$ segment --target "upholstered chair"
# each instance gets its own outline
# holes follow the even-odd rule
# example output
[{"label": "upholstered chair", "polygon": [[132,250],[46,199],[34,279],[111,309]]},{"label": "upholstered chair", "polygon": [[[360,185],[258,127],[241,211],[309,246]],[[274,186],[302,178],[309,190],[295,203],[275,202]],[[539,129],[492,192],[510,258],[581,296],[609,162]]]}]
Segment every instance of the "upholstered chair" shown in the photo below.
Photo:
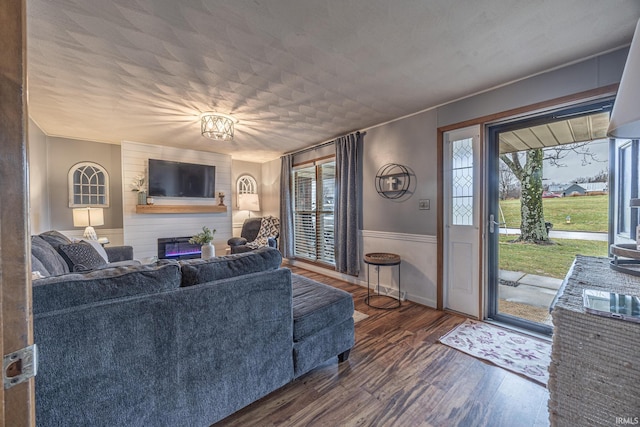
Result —
[{"label": "upholstered chair", "polygon": [[[240,237],[233,237],[227,241],[232,254],[248,252],[257,249],[246,245],[248,243],[253,242],[257,237],[261,227],[262,221],[262,217],[251,217],[253,218],[248,218],[244,221]],[[274,237],[268,237],[268,247],[277,248],[277,235]]]}]

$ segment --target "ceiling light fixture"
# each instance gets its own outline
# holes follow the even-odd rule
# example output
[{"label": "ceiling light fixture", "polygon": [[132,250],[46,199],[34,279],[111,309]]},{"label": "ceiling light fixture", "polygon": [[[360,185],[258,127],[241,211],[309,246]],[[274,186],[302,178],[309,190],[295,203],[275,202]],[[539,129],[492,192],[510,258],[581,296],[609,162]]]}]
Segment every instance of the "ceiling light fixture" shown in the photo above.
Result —
[{"label": "ceiling light fixture", "polygon": [[201,134],[208,138],[225,141],[232,141],[234,134],[234,123],[237,122],[233,117],[223,114],[212,112],[206,112],[201,115]]}]

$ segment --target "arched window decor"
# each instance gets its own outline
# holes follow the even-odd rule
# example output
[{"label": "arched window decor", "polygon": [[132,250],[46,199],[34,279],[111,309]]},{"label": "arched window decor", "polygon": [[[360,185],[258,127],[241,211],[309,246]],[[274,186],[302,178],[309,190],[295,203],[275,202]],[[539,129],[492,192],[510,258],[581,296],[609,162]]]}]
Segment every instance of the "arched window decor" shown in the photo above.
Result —
[{"label": "arched window decor", "polygon": [[92,162],[82,162],[74,165],[70,168],[68,175],[69,201],[69,207],[84,207],[88,206],[95,207],[109,207],[109,176],[107,171],[101,166]]},{"label": "arched window decor", "polygon": [[238,196],[241,194],[258,194],[258,184],[255,179],[255,178],[250,175],[240,175],[236,183],[236,206],[240,206],[240,199]]},{"label": "arched window decor", "polygon": [[257,194],[257,182],[252,176],[248,175],[243,175],[238,178],[237,183],[237,194]]}]

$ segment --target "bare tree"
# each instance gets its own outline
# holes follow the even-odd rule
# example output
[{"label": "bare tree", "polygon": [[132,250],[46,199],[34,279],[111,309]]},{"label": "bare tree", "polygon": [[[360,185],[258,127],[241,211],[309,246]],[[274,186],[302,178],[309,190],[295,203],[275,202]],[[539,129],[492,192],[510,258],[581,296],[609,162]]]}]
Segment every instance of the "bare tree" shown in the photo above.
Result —
[{"label": "bare tree", "polygon": [[548,243],[549,239],[545,223],[542,199],[543,187],[542,180],[543,164],[546,159],[552,165],[558,167],[566,166],[562,161],[571,154],[582,156],[583,165],[589,164],[594,161],[600,161],[595,154],[590,151],[588,145],[590,141],[577,143],[562,145],[545,149],[541,148],[505,154],[501,154],[500,158],[520,182],[521,190],[521,233],[518,240],[533,243]]},{"label": "bare tree", "polygon": [[511,197],[520,197],[519,186],[519,182],[518,180],[510,168],[501,160],[499,164],[499,194],[500,200],[505,200]]},{"label": "bare tree", "polygon": [[547,242],[549,240],[545,225],[542,202],[542,180],[543,160],[544,158],[542,149],[532,149],[524,152],[524,162],[522,162],[518,152],[500,155],[500,159],[506,164],[520,182],[521,188],[521,232],[519,240],[535,243]]}]

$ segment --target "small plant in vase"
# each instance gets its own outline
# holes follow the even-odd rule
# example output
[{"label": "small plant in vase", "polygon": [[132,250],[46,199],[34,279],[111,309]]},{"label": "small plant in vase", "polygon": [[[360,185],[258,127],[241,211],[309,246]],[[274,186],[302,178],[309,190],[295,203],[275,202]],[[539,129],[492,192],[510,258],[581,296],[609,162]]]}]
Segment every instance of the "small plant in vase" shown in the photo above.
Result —
[{"label": "small plant in vase", "polygon": [[146,189],[144,186],[146,179],[145,174],[140,174],[134,178],[131,184],[132,191],[137,192],[138,196],[137,204],[146,204]]},{"label": "small plant in vase", "polygon": [[193,244],[197,244],[201,245],[201,259],[209,259],[215,257],[215,248],[212,243],[216,230],[214,229],[212,230],[205,226],[204,226],[201,232],[195,235],[190,238],[189,243]]}]

